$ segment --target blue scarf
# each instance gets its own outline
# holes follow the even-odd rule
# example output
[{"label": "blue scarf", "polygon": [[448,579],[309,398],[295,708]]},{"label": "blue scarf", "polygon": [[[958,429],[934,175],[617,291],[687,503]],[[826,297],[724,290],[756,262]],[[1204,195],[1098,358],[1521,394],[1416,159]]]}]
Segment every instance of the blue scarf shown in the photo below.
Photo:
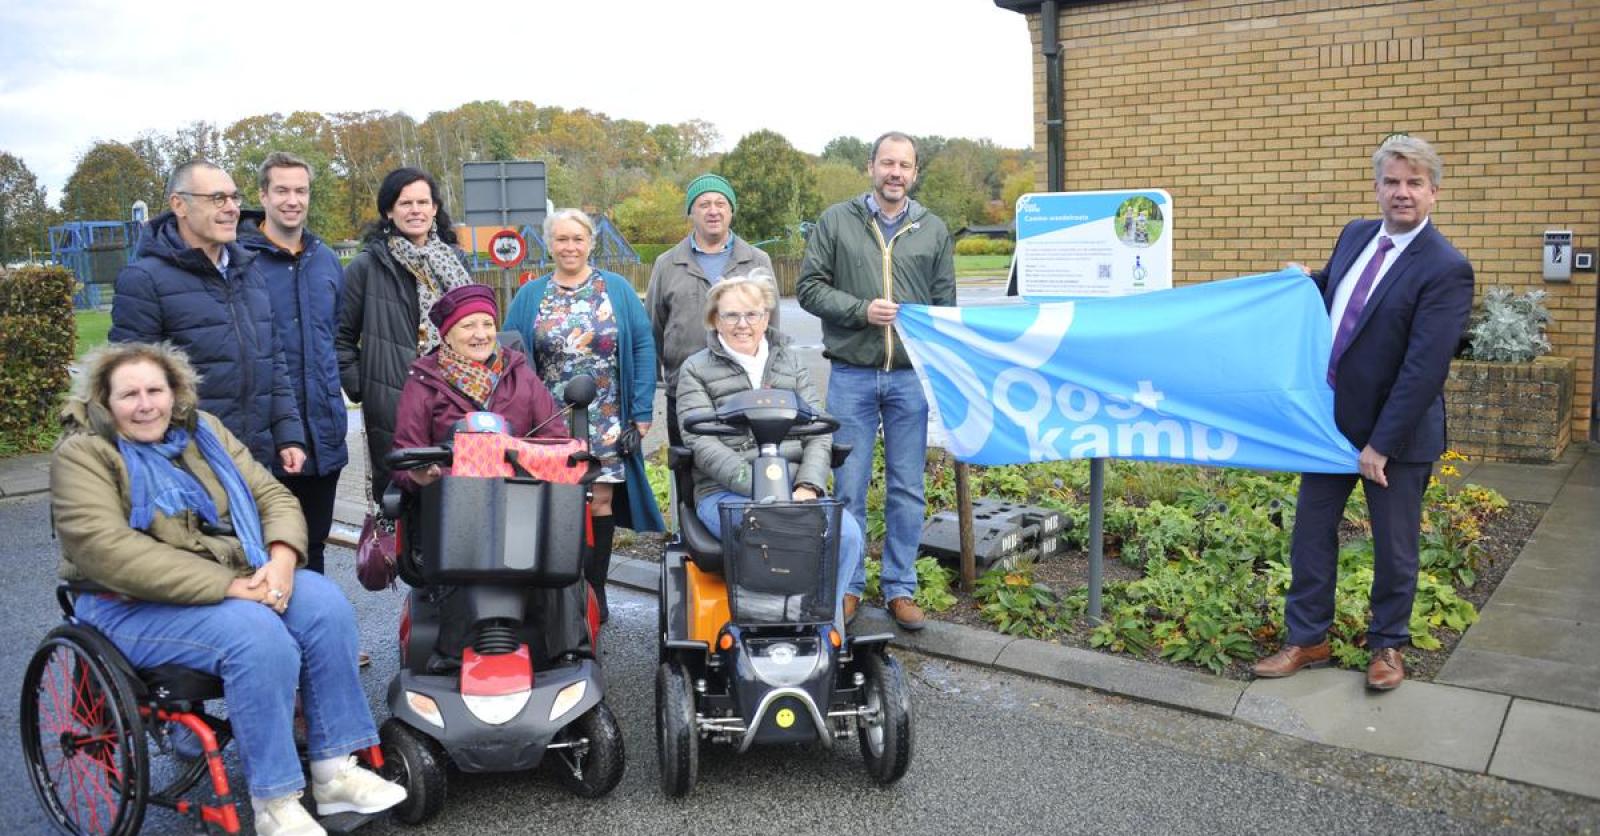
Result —
[{"label": "blue scarf", "polygon": [[[128,525],[139,530],[148,530],[157,509],[170,517],[191,509],[211,525],[220,525],[218,510],[212,498],[195,477],[173,463],[190,441],[189,431],[171,426],[161,442],[141,443],[118,437],[117,443],[129,474],[131,507]],[[252,568],[264,566],[268,558],[254,497],[220,440],[204,420],[198,420],[194,436],[202,456],[222,486],[227,497],[234,534],[239,539]]]}]

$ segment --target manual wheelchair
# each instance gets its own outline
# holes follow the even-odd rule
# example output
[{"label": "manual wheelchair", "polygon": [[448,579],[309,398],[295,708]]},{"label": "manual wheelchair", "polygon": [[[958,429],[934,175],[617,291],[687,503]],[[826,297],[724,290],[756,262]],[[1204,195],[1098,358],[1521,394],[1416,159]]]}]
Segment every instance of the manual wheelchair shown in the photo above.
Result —
[{"label": "manual wheelchair", "polygon": [[[23,677],[21,700],[21,741],[31,784],[50,821],[61,833],[102,836],[139,833],[149,805],[174,810],[202,834],[214,827],[231,834],[241,831],[237,802],[220,753],[234,736],[228,721],[205,712],[204,702],[224,698],[221,678],[175,664],[136,670],[108,637],[75,616],[74,601],[78,595],[104,594],[106,590],[84,581],[58,586],[57,598],[66,621],[49,632],[34,653]],[[193,734],[200,755],[182,764],[171,729],[181,726]],[[342,813],[322,820],[330,830],[347,830],[371,817]],[[186,797],[204,778],[210,780],[211,800],[197,801]],[[359,754],[373,769],[382,768],[382,754],[376,746]],[[152,789],[158,759],[174,760],[173,769],[163,771],[161,788]]]}]

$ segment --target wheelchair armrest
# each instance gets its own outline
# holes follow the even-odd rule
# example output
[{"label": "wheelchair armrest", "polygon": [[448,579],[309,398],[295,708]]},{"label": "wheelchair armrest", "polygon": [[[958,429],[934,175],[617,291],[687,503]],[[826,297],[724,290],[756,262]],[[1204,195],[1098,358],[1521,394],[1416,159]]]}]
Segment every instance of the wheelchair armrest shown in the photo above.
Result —
[{"label": "wheelchair armrest", "polygon": [[690,558],[703,571],[721,574],[724,562],[721,541],[713,536],[696,514],[692,494],[678,502],[679,529]]},{"label": "wheelchair armrest", "polygon": [[831,467],[836,469],[842,466],[853,449],[853,445],[849,444],[842,444],[834,443],[831,448]]},{"label": "wheelchair armrest", "polygon": [[668,448],[667,462],[670,470],[676,472],[685,472],[692,471],[694,454],[691,448],[681,445],[675,445]]}]

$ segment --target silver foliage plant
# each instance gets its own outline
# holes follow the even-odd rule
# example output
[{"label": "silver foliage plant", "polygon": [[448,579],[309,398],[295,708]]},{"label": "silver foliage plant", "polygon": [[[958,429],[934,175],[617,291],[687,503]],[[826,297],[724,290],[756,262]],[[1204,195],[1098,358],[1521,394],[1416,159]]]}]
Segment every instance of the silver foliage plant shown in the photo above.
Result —
[{"label": "silver foliage plant", "polygon": [[1544,290],[1534,290],[1518,295],[1503,287],[1496,287],[1488,290],[1484,298],[1481,311],[1469,331],[1469,355],[1472,359],[1493,362],[1528,362],[1551,351],[1551,345],[1544,328],[1551,320],[1551,314],[1543,304]]}]

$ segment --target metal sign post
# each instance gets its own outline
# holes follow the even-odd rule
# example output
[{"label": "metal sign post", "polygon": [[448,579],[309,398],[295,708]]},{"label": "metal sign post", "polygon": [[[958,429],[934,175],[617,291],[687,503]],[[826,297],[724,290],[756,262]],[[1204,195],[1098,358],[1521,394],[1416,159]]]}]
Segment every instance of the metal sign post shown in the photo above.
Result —
[{"label": "metal sign post", "polygon": [[[1017,245],[1013,263],[1017,293],[1035,299],[1126,296],[1172,287],[1173,204],[1169,193],[1159,189],[1132,191],[1051,192],[1022,195],[1016,205]],[[1089,579],[1087,616],[1098,624],[1102,616],[1104,496],[1105,458],[1090,459]]]}]

